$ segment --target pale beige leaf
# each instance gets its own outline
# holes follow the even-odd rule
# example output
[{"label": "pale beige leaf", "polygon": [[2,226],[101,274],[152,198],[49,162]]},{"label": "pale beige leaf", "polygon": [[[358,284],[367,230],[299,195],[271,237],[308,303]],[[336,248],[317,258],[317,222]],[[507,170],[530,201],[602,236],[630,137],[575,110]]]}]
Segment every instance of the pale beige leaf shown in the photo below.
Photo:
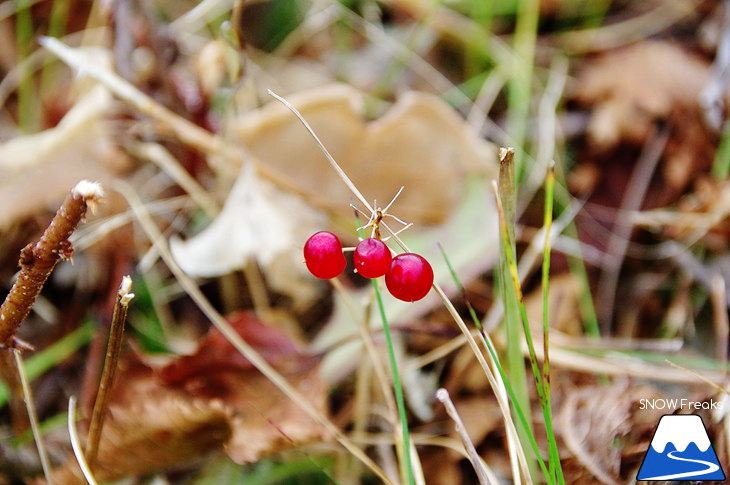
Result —
[{"label": "pale beige leaf", "polygon": [[284,192],[258,177],[253,169],[247,164],[242,170],[229,195],[220,214],[209,226],[200,233],[184,242],[174,237],[170,242],[170,248],[178,264],[191,276],[216,276],[240,269],[251,259],[255,259],[265,266],[284,253],[291,253],[291,249],[309,236],[323,220],[319,214],[301,201],[297,196]]},{"label": "pale beige leaf", "polygon": [[[395,211],[402,219],[416,223],[437,223],[443,221],[459,201],[463,188],[464,175],[471,172],[494,173],[496,152],[491,145],[477,137],[456,113],[437,97],[425,93],[407,92],[378,120],[367,122],[363,117],[365,103],[363,94],[351,87],[343,85],[332,85],[291,95],[288,99],[302,114],[343,169],[368,199],[376,199],[382,207],[392,198],[401,186],[406,187],[396,204]],[[320,204],[347,213],[352,196],[325,159],[313,140],[293,114],[278,102],[273,102],[237,121],[234,130],[259,162],[278,171],[298,190]]]}]

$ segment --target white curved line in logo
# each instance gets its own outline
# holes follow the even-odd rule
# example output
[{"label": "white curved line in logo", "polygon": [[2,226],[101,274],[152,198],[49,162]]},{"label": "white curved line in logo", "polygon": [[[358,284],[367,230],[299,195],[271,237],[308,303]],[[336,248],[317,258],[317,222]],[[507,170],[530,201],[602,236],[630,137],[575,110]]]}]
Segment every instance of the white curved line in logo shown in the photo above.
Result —
[{"label": "white curved line in logo", "polygon": [[705,470],[685,472],[668,475],[643,478],[641,480],[675,480],[688,477],[697,477],[715,472],[720,468],[717,464],[707,461],[680,457],[673,454],[679,451],[675,451],[669,452],[666,456],[671,459],[680,461],[696,463],[708,466]]}]

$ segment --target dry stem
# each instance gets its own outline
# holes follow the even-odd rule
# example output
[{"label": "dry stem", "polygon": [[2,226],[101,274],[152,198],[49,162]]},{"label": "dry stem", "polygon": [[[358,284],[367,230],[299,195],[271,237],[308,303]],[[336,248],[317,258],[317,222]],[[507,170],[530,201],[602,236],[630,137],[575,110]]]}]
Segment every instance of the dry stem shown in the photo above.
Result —
[{"label": "dry stem", "polygon": [[86,452],[90,468],[95,465],[101,433],[108,403],[118,364],[124,329],[129,303],[134,296],[131,290],[132,282],[130,276],[124,276],[121,283],[116,299],[105,360],[100,383],[92,414],[87,440]]},{"label": "dry stem", "polygon": [[29,244],[21,250],[19,262],[21,269],[17,279],[0,309],[0,345],[6,347],[22,347],[15,335],[19,327],[30,311],[32,306],[55,265],[62,259],[71,259],[74,250],[68,239],[79,223],[86,216],[87,209],[103,197],[101,186],[97,183],[84,180],[78,183],[66,198],[46,230],[38,242]]}]

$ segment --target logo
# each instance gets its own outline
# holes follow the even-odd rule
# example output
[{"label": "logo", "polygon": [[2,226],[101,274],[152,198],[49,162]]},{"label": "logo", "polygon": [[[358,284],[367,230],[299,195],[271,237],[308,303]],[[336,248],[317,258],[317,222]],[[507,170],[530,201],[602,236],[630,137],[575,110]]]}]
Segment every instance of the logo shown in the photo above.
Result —
[{"label": "logo", "polygon": [[725,480],[724,472],[720,466],[715,452],[701,417],[697,415],[664,415],[660,420],[645,456],[637,476],[637,480],[655,481],[676,480]]}]

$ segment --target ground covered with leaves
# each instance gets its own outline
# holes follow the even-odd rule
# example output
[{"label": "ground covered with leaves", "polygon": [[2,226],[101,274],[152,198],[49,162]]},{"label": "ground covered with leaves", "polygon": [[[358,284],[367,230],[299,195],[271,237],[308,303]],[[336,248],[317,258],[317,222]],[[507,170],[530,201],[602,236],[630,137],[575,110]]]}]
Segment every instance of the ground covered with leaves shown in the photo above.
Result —
[{"label": "ground covered with leaves", "polygon": [[[691,0],[430,2],[419,0],[132,1],[44,0],[1,3],[0,28],[0,285],[10,295],[0,311],[1,369],[0,485],[27,483],[222,484],[353,483],[468,484],[548,483],[633,484],[662,414],[700,414],[722,470],[730,474],[730,422],[726,417],[730,256],[730,126],[726,121],[730,64],[730,13],[725,2]],[[424,299],[408,303],[392,297],[382,278],[368,280],[355,271],[349,250],[345,272],[329,281],[313,277],[304,263],[302,248],[314,232],[329,230],[351,249],[375,227],[393,252],[421,254],[433,268],[435,283]],[[18,303],[10,288],[45,259],[53,271],[23,324],[8,325],[5,311]],[[89,210],[46,253],[38,242],[59,207],[89,199]],[[125,297],[128,310],[123,338],[114,340],[112,322]],[[41,429],[34,434],[24,401],[32,402]],[[119,289],[125,275],[131,276],[133,297]],[[27,399],[19,374],[29,381],[33,396]]]}]

